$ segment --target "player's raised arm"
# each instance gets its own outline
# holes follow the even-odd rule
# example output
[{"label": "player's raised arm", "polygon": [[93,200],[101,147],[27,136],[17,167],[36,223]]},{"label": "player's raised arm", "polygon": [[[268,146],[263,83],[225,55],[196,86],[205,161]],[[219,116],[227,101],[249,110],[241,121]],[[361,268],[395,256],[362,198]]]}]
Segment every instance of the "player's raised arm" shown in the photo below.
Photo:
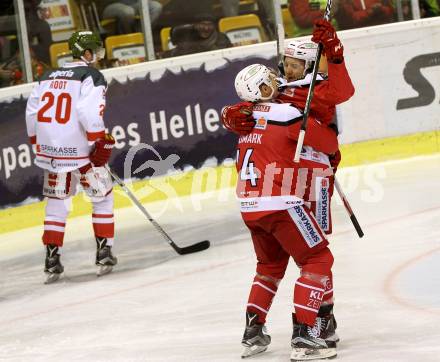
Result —
[{"label": "player's raised arm", "polygon": [[345,64],[344,57],[344,48],[336,33],[336,31],[331,23],[323,19],[319,19],[315,23],[312,39],[313,42],[323,44],[323,52],[327,59],[328,63],[328,79],[317,86],[314,92],[314,98],[318,102],[322,102],[329,105],[336,105],[344,102],[351,98],[355,91],[354,87]]}]

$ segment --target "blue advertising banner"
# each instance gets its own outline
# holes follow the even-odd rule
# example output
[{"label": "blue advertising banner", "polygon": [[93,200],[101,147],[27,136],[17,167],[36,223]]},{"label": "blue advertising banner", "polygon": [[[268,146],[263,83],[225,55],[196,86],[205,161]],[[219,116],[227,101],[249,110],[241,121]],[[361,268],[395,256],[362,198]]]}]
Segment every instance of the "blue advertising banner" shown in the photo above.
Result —
[{"label": "blue advertising banner", "polygon": [[[208,72],[204,64],[199,67],[176,73],[167,70],[160,79],[152,81],[149,75],[122,83],[112,80],[109,85],[105,115],[105,125],[116,140],[116,146],[110,162],[112,168],[122,177],[125,157],[130,148],[144,142],[151,146],[164,158],[171,154],[177,154],[180,158],[174,166],[182,169],[186,166],[199,167],[209,158],[216,157],[219,163],[226,158],[234,156],[236,137],[222,127],[220,117],[222,106],[239,101],[235,93],[234,84],[235,75],[243,68],[251,63],[275,64],[274,60],[261,58],[249,58],[241,60],[235,60]],[[30,197],[41,198],[42,182],[42,170],[33,165],[33,154],[26,135],[25,115],[26,99],[22,98],[0,104],[0,207],[21,202]],[[131,168],[136,168],[148,159],[156,160],[158,155],[146,148],[136,153]],[[144,179],[152,174],[149,168],[135,176]]]}]

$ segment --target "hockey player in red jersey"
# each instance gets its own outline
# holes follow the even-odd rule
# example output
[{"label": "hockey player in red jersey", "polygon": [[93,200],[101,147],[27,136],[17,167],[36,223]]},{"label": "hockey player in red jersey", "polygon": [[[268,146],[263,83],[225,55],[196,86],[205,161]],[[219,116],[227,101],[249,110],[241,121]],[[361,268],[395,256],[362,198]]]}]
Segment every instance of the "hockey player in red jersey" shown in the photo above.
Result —
[{"label": "hockey player in red jersey", "polygon": [[93,203],[92,221],[97,245],[96,260],[99,275],[110,272],[117,261],[111,250],[114,238],[113,204],[112,179],[104,167],[108,160],[115,142],[112,136],[105,133],[103,117],[107,84],[102,73],[91,66],[103,55],[102,44],[98,36],[89,31],[80,31],[72,34],[69,44],[74,60],[61,68],[46,73],[34,88],[27,102],[26,114],[27,132],[36,153],[36,165],[44,169],[44,178],[43,195],[47,197],[42,241],[46,248],[45,271],[47,275],[46,283],[56,281],[65,270],[60,260],[61,249],[63,245],[65,227],[71,204],[71,199],[80,184]]},{"label": "hockey player in red jersey", "polygon": [[[300,109],[304,109],[308,93],[314,61],[316,56],[317,43],[323,43],[323,54],[327,56],[328,66],[328,75],[318,74],[317,80],[314,90],[314,94],[311,104],[311,110],[310,114],[326,124],[331,124],[334,118],[336,105],[344,102],[351,98],[355,91],[346,67],[343,54],[344,49],[331,23],[325,20],[318,20],[315,24],[312,41],[304,40],[291,40],[284,49],[285,57],[281,66],[285,78],[281,80],[281,91],[278,97],[279,100],[291,103]],[[249,133],[253,128],[255,121],[249,111],[252,106],[252,102],[242,102],[235,105],[225,107],[222,113],[222,122],[226,128],[240,135]]]},{"label": "hockey player in red jersey", "polygon": [[328,358],[336,355],[336,345],[325,341],[322,334],[314,332],[316,318],[320,309],[331,275],[333,260],[326,238],[310,208],[310,203],[316,201],[317,194],[329,187],[329,178],[333,175],[328,155],[337,151],[338,145],[335,132],[327,127],[323,127],[311,116],[308,121],[312,131],[304,145],[299,165],[293,162],[303,111],[289,104],[272,101],[279,95],[274,74],[266,66],[255,64],[245,68],[238,73],[235,82],[237,93],[241,99],[255,103],[251,114],[257,121],[251,132],[239,138],[237,149],[237,168],[238,174],[237,193],[243,220],[250,231],[257,257],[256,275],[251,288],[246,311],[246,326],[242,342],[245,347],[243,358],[264,351],[271,341],[265,330],[265,320],[280,281],[284,275],[291,256],[302,271],[295,284],[293,300],[295,311],[293,315],[294,327],[291,344],[293,348],[291,358],[295,360]]},{"label": "hockey player in red jersey", "polygon": [[[354,88],[345,66],[343,54],[343,47],[338,38],[334,29],[330,23],[324,20],[320,20],[316,22],[312,40],[316,42],[294,40],[289,42],[285,50],[285,56],[283,64],[283,69],[286,79],[282,80],[282,84],[277,100],[291,103],[300,109],[304,109],[309,87],[317,47],[316,43],[322,42],[324,46],[324,53],[327,57],[328,63],[328,77],[323,74],[318,74],[318,80],[314,91],[315,95],[311,104],[311,115],[317,118],[322,122],[337,131],[336,125],[332,124],[335,113],[335,105],[348,100],[354,93]],[[245,135],[252,131],[256,122],[252,112],[253,102],[243,102],[235,105],[224,107],[222,114],[222,122],[226,128],[240,135]],[[333,286],[332,277],[330,277],[324,296],[317,323],[324,327],[325,331],[323,335],[330,345],[339,340],[335,332],[336,324],[333,313]],[[330,200],[333,190],[333,177],[329,177],[329,188],[323,187],[322,199],[311,202],[312,210],[325,234],[330,234],[332,229],[331,220]],[[329,153],[331,164],[335,172],[340,160],[340,151],[333,154]],[[333,134],[329,137],[323,137],[319,143],[323,143],[337,136]],[[310,138],[304,143],[310,145]],[[307,130],[306,135],[311,131],[310,126]],[[327,215],[327,220],[321,218]]]}]

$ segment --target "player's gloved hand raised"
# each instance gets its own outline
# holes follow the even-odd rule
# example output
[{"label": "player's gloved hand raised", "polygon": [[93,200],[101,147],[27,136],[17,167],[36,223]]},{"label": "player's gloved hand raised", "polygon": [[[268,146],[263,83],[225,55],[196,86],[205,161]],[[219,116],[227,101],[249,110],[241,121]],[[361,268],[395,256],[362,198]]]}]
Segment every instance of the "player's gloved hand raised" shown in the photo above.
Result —
[{"label": "player's gloved hand raised", "polygon": [[342,44],[338,38],[335,30],[331,23],[326,20],[322,19],[317,19],[314,24],[314,28],[312,37],[312,41],[316,43],[322,43],[323,47],[323,51],[326,56],[328,61],[332,63],[341,63],[343,60],[343,48]]},{"label": "player's gloved hand raised", "polygon": [[252,132],[256,122],[252,114],[253,103],[249,102],[243,102],[230,106],[225,106],[222,111],[221,118],[223,125],[229,130],[240,135],[246,135]]},{"label": "player's gloved hand raised", "polygon": [[114,146],[115,142],[114,138],[110,134],[106,134],[104,138],[98,139],[95,143],[94,148],[89,156],[90,161],[92,162],[94,166],[99,167],[104,166],[108,161],[111,155],[112,150]]}]

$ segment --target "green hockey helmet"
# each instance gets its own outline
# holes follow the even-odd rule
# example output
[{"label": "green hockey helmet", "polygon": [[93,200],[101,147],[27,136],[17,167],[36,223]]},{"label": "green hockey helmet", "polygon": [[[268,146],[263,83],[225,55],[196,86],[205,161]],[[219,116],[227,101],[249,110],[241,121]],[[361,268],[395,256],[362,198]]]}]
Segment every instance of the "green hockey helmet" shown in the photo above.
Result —
[{"label": "green hockey helmet", "polygon": [[72,34],[68,41],[69,48],[72,52],[73,58],[83,59],[84,51],[89,50],[93,53],[95,62],[98,59],[102,59],[105,54],[105,49],[103,48],[103,44],[99,36],[95,33],[91,31],[77,31]]}]

